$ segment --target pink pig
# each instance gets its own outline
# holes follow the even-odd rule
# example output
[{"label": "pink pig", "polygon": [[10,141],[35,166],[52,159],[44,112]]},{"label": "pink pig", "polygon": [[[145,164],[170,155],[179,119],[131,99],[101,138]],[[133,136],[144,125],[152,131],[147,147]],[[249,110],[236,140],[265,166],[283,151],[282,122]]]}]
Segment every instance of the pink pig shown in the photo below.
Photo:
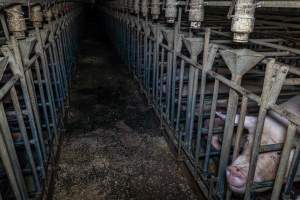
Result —
[{"label": "pink pig", "polygon": [[[256,126],[257,118],[253,116],[246,116],[244,126],[248,131],[247,140],[244,145],[242,153],[234,160],[230,166],[228,166],[226,171],[228,184],[232,191],[239,193],[244,193],[245,191],[247,178],[249,169],[249,165],[251,146],[253,142],[255,131]],[[270,111],[267,116],[264,124],[262,136],[261,145],[268,145],[273,144],[284,143],[287,129],[287,120],[276,113]],[[279,164],[280,158],[280,152],[269,152],[267,153],[261,153],[258,158],[257,163],[254,179],[255,182],[259,182],[268,181],[275,179],[277,169]],[[290,112],[300,117],[300,95],[292,98],[286,102],[280,105]],[[215,141],[217,136],[213,136],[214,138],[212,144],[216,149],[221,149],[221,144]],[[227,116],[217,112],[217,116],[218,116],[224,120]],[[239,115],[237,115],[234,123],[238,123],[239,119]],[[300,127],[297,127],[297,133],[300,133]],[[290,156],[290,163],[292,158],[293,151]]]}]

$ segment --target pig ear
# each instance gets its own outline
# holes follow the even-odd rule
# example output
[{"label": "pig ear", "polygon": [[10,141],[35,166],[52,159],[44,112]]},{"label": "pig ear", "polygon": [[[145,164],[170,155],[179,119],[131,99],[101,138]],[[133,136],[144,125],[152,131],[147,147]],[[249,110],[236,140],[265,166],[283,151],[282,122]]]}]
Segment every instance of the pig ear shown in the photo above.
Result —
[{"label": "pig ear", "polygon": [[[257,118],[253,116],[246,116],[245,119],[244,126],[249,132],[253,132],[253,128],[254,130],[256,125],[257,119]],[[226,114],[222,114],[221,112],[216,112],[216,115],[222,119],[225,120],[226,118]],[[235,118],[235,124],[238,124],[240,116],[238,113]]]}]

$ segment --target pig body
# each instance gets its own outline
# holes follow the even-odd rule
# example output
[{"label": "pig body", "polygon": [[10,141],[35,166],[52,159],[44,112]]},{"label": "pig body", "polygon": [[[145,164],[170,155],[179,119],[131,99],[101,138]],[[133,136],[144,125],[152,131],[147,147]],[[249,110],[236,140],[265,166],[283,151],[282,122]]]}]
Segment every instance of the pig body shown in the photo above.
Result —
[{"label": "pig body", "polygon": [[[249,119],[246,118],[245,123],[245,128],[248,129],[249,135],[248,133],[247,141],[244,146],[243,151],[232,163],[226,170],[228,184],[232,191],[239,193],[243,193],[245,191],[247,178],[249,169],[249,163],[251,151],[251,146],[253,142],[255,132],[256,122],[256,117],[249,117]],[[273,144],[284,143],[285,138],[287,130],[287,125],[288,121],[274,112],[269,112],[265,120],[262,134],[261,145],[269,145]],[[254,182],[261,182],[265,181],[274,180],[279,163],[280,159],[280,152],[270,152],[259,154],[254,178]],[[290,99],[286,102],[280,105],[284,108],[290,112],[300,117],[300,96],[297,96]],[[299,133],[300,131],[299,127],[297,127],[297,133]],[[293,152],[290,157],[290,163],[291,161]]]}]

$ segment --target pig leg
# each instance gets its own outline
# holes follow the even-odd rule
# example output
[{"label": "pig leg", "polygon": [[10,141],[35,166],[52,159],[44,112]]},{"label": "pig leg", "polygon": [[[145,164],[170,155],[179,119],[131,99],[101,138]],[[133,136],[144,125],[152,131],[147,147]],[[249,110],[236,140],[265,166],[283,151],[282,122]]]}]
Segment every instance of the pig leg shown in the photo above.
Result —
[{"label": "pig leg", "polygon": [[218,135],[213,135],[212,138],[211,145],[212,145],[214,149],[219,150],[217,151],[221,150],[221,144],[220,139]]},{"label": "pig leg", "polygon": [[[211,143],[212,147],[216,150],[220,150],[221,148],[221,144],[219,135],[214,134],[212,137]],[[223,127],[224,125],[224,120],[223,120],[220,118],[215,118],[214,121],[214,127],[216,128]],[[204,126],[207,130],[209,127],[209,123],[210,119],[206,119],[204,123]]]}]

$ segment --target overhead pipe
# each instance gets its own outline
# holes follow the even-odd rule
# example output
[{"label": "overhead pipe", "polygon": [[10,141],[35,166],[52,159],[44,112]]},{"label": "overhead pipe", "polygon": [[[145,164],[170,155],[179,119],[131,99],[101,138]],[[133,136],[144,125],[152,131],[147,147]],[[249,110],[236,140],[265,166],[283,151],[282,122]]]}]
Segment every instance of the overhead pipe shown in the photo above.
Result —
[{"label": "overhead pipe", "polygon": [[175,22],[175,20],[177,16],[177,1],[175,0],[167,0],[166,3],[166,7],[165,12],[166,22],[170,24],[176,23]]},{"label": "overhead pipe", "polygon": [[157,20],[158,19],[161,12],[160,9],[160,0],[152,0],[151,7],[151,12],[152,18],[153,20]]},{"label": "overhead pipe", "polygon": [[140,10],[140,6],[139,8],[140,4],[139,6],[140,2],[139,0],[134,0],[134,12],[135,14],[139,14]]},{"label": "overhead pipe", "polygon": [[41,5],[36,5],[32,7],[31,10],[31,20],[34,26],[40,28],[42,28],[43,18],[43,14],[42,10]]},{"label": "overhead pipe", "polygon": [[204,19],[204,0],[191,0],[189,4],[189,14],[190,28],[195,29],[200,29],[201,25],[201,23]]},{"label": "overhead pipe", "polygon": [[233,41],[236,42],[240,43],[244,43],[248,42],[250,33],[253,32],[254,27],[255,17],[254,18],[256,3],[255,5],[255,0],[239,0],[236,2],[235,9],[235,13],[232,19],[231,31],[233,32]]},{"label": "overhead pipe", "polygon": [[143,17],[147,17],[148,15],[148,0],[142,0],[141,9],[141,10]]},{"label": "overhead pipe", "polygon": [[7,19],[8,27],[9,31],[12,32],[16,39],[22,39],[26,37],[25,32],[27,29],[25,21],[24,12],[23,14],[22,8],[20,4],[16,5],[14,5],[10,7],[9,7],[5,10],[7,15]]},{"label": "overhead pipe", "polygon": [[129,0],[130,3],[129,8],[130,13],[134,13],[134,8],[135,0]]}]

